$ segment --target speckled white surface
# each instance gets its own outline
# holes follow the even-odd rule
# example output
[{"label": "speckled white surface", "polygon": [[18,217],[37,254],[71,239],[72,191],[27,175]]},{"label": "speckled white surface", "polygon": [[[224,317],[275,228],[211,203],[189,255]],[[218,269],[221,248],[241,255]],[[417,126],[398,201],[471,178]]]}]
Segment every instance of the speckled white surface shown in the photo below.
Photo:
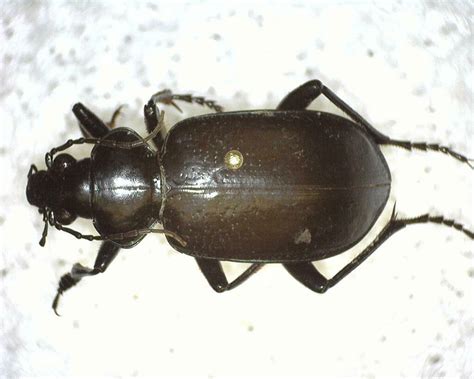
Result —
[{"label": "speckled white surface", "polygon": [[[425,377],[440,376],[468,378],[473,376],[473,244],[464,235],[438,226],[417,226],[397,234],[351,275],[323,296],[312,293],[291,278],[281,266],[271,265],[236,290],[218,295],[210,289],[193,259],[172,251],[161,236],[149,236],[134,250],[125,250],[104,275],[84,280],[62,299],[60,319],[49,308],[59,277],[77,261],[92,265],[98,246],[52,230],[45,248],[39,248],[42,220],[25,199],[26,174],[32,162],[42,167],[46,150],[80,134],[70,109],[75,102],[82,101],[107,120],[118,104],[128,104],[119,123],[143,131],[142,105],[154,91],[164,88],[214,97],[228,110],[275,107],[287,92],[309,79],[319,78],[368,119],[382,132],[401,139],[441,142],[473,158],[473,67],[472,2],[425,1],[219,2],[61,2],[35,3],[2,1],[0,32],[0,167],[4,181],[0,188],[0,378],[30,377],[181,375],[207,377],[254,375],[376,377]],[[394,176],[393,196],[402,215],[416,215],[427,212],[453,217],[473,229],[473,173],[469,168],[439,154],[410,153],[388,147],[384,151]],[[327,272],[336,272],[350,257],[351,253],[321,265]],[[165,109],[168,127],[180,117],[173,109]],[[333,111],[328,102],[317,100],[311,107]],[[204,110],[187,106],[185,117]],[[242,268],[229,264],[226,268],[234,276]],[[74,149],[76,155],[87,154],[87,149]],[[77,227],[88,230],[87,222]]]}]

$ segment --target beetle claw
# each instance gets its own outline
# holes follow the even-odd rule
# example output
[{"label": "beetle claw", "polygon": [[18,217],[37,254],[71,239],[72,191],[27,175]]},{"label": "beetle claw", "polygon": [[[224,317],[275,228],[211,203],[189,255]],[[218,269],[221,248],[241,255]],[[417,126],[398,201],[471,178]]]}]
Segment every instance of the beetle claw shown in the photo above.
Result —
[{"label": "beetle claw", "polygon": [[181,113],[183,112],[179,106],[172,100],[168,103],[171,104],[173,106]]},{"label": "beetle claw", "polygon": [[53,301],[52,306],[54,313],[59,317],[61,317],[62,316],[58,313],[57,308],[60,296],[61,296],[61,292],[60,294],[59,290]]},{"label": "beetle claw", "polygon": [[122,104],[115,110],[110,120],[107,124],[110,128],[114,128],[117,120],[120,115],[121,115],[122,111],[122,109],[127,105],[123,104]]},{"label": "beetle claw", "polygon": [[393,208],[391,216],[391,220],[395,220],[396,219],[398,214],[397,215],[396,207],[396,203],[395,201]]}]

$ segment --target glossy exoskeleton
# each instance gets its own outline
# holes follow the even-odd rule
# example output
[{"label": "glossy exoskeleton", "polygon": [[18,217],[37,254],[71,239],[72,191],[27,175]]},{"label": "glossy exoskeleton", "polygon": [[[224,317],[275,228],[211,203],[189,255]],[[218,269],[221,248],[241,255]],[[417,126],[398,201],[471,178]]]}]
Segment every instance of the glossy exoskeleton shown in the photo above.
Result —
[{"label": "glossy exoskeleton", "polygon": [[[46,154],[47,171],[38,171],[33,164],[28,175],[27,196],[29,203],[38,207],[46,224],[40,244],[44,246],[48,225],[81,238],[103,241],[93,269],[77,264],[61,278],[53,306],[55,312],[60,295],[84,277],[104,272],[121,249],[133,247],[148,233],[164,233],[174,249],[194,257],[212,288],[219,292],[235,288],[267,263],[281,263],[293,277],[311,290],[322,293],[337,283],[368,257],[390,236],[407,225],[431,222],[453,227],[474,240],[474,233],[453,220],[425,215],[409,219],[398,218],[394,210],[390,220],[376,238],[357,257],[331,278],[324,277],[311,262],[337,255],[352,247],[368,233],[386,205],[391,187],[391,175],[379,145],[393,145],[408,149],[433,150],[447,154],[473,168],[472,161],[444,146],[395,140],[383,135],[319,81],[313,79],[289,93],[275,110],[225,112],[213,101],[189,95],[174,95],[168,89],[154,94],[144,108],[145,124],[150,135],[144,139],[128,127],[112,129],[117,111],[109,125],[104,123],[81,103],[74,105],[73,110],[84,137],[69,141]],[[198,103],[216,112],[179,121],[166,136],[162,129],[163,115],[157,108],[157,103],[170,104],[180,110],[175,100]],[[328,113],[305,110],[322,93],[349,117],[347,118]],[[236,261],[253,263],[238,278],[229,283],[221,266],[221,261]],[[92,219],[98,235],[84,235],[66,226],[77,217]],[[74,144],[94,143],[90,158],[78,160],[63,152]],[[163,229],[151,229],[155,223],[163,224]]]}]

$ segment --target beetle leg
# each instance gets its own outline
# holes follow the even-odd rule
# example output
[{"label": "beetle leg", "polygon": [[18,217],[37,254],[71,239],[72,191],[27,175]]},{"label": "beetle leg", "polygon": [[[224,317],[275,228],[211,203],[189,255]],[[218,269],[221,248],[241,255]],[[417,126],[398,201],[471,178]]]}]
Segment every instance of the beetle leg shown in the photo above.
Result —
[{"label": "beetle leg", "polygon": [[303,110],[307,108],[310,104],[313,101],[322,93],[323,85],[319,80],[312,80],[300,86],[295,89],[286,95],[284,99],[280,103],[277,108],[279,110]]},{"label": "beetle leg", "polygon": [[84,266],[78,263],[75,264],[70,272],[62,276],[59,283],[56,295],[53,302],[52,307],[55,313],[59,316],[57,309],[60,296],[66,291],[77,284],[83,277],[96,275],[105,272],[108,267],[117,255],[120,249],[120,247],[109,241],[104,241],[100,247],[93,269]]},{"label": "beetle leg", "polygon": [[200,96],[194,96],[190,94],[178,95],[180,94],[173,94],[170,89],[165,89],[154,94],[151,98],[155,103],[160,103],[174,106],[179,112],[183,112],[174,100],[182,101],[190,103],[195,103],[199,105],[208,107],[216,112],[223,112],[223,107],[218,104],[213,100],[210,100]]},{"label": "beetle leg", "polygon": [[[144,115],[146,127],[148,133],[152,133],[158,125],[159,121],[158,113],[157,109],[156,104],[151,98],[148,103],[144,107]],[[164,142],[166,132],[164,128],[161,128],[159,132],[153,139],[154,142],[159,152],[161,152]]]},{"label": "beetle leg", "polygon": [[196,258],[199,267],[202,272],[213,289],[217,292],[222,292],[230,290],[236,287],[241,284],[260,269],[263,267],[264,263],[255,263],[250,266],[240,275],[230,283],[228,281],[224,272],[220,261],[211,259],[203,258]]},{"label": "beetle leg", "polygon": [[314,291],[319,293],[323,293],[327,290],[328,286],[328,280],[315,268],[311,262],[298,262],[296,263],[287,263],[283,264],[286,270],[297,280],[305,286],[310,289]]},{"label": "beetle leg", "polygon": [[347,115],[358,125],[372,136],[378,144],[390,141],[390,138],[379,132],[366,120],[319,80],[312,80],[307,82],[290,92],[280,103],[277,108],[281,110],[301,110],[307,108],[311,102],[317,98],[321,94],[325,95],[332,103]]},{"label": "beetle leg", "polygon": [[445,218],[441,216],[431,216],[427,214],[417,217],[409,219],[396,219],[395,208],[391,220],[369,246],[368,246],[357,256],[330,279],[325,278],[312,264],[311,262],[285,263],[284,266],[292,276],[305,286],[314,291],[319,293],[323,293],[329,288],[333,287],[350,273],[363,262],[379,247],[391,236],[398,231],[409,225],[427,223],[433,223],[451,227],[467,235],[470,239],[474,239],[474,232],[467,229],[461,224]]},{"label": "beetle leg", "polygon": [[122,103],[114,112],[110,120],[107,124],[110,129],[114,128],[117,120],[121,113],[121,112],[125,105],[123,104]]},{"label": "beetle leg", "polygon": [[100,138],[106,135],[110,130],[108,126],[97,116],[91,111],[81,103],[77,103],[73,106],[72,110],[79,123],[80,128],[82,132],[85,137],[89,137]]},{"label": "beetle leg", "polygon": [[277,109],[284,110],[295,110],[304,109],[321,94],[325,95],[332,103],[352,119],[356,124],[360,126],[373,137],[378,144],[392,145],[409,150],[436,151],[446,154],[463,163],[465,163],[474,169],[474,160],[466,157],[445,146],[437,144],[431,144],[422,142],[416,143],[409,141],[394,140],[375,129],[371,124],[327,87],[318,80],[311,80],[292,91],[281,101]]}]

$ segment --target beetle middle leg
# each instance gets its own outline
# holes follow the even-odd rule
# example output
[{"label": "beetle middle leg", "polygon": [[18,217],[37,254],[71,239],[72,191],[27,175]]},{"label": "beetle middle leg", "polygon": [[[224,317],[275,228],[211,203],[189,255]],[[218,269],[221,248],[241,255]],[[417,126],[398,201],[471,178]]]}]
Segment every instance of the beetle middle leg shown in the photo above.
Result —
[{"label": "beetle middle leg", "polygon": [[211,259],[201,258],[195,258],[201,271],[204,275],[211,286],[216,292],[222,292],[230,290],[236,287],[241,284],[251,276],[261,269],[264,265],[263,263],[254,263],[245,270],[244,272],[231,282],[229,283],[224,272],[220,261]]},{"label": "beetle middle leg", "polygon": [[106,135],[111,129],[96,115],[90,110],[81,103],[77,103],[73,106],[72,110],[79,123],[80,128],[82,132],[85,137],[89,137],[100,138]]},{"label": "beetle middle leg", "polygon": [[105,123],[96,115],[90,110],[81,103],[76,103],[73,107],[72,111],[78,120],[81,131],[85,137],[89,137],[100,138],[104,136],[114,127],[124,105],[120,105],[113,113],[109,122]]},{"label": "beetle middle leg", "polygon": [[[158,109],[154,100],[150,99],[148,103],[144,107],[144,116],[146,127],[148,133],[152,133],[158,125],[159,123]],[[153,139],[153,141],[158,149],[160,152],[163,146],[166,134],[165,128],[161,128],[159,132]]]},{"label": "beetle middle leg", "polygon": [[285,263],[284,266],[291,275],[303,285],[312,290],[319,293],[323,293],[338,283],[369,257],[378,248],[391,236],[398,231],[409,225],[428,223],[434,223],[451,227],[467,235],[469,238],[474,240],[474,232],[467,229],[461,224],[453,220],[446,219],[441,216],[431,216],[427,214],[415,218],[407,219],[397,219],[394,211],[391,220],[369,246],[368,246],[357,256],[330,279],[325,277],[315,268],[311,262],[305,262]]},{"label": "beetle middle leg", "polygon": [[108,267],[117,255],[120,249],[120,247],[109,241],[104,241],[100,247],[93,269],[84,266],[78,263],[74,264],[70,272],[62,276],[59,283],[57,292],[52,305],[54,311],[58,316],[57,309],[60,296],[65,292],[77,284],[83,277],[96,275],[105,272]]}]

